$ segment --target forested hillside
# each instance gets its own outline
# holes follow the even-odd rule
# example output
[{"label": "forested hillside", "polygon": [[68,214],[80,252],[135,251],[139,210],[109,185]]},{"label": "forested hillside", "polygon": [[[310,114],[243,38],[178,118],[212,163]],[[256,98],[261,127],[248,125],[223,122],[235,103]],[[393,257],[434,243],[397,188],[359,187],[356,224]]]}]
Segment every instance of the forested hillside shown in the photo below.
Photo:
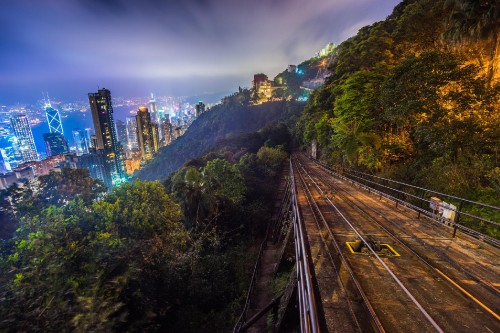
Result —
[{"label": "forested hillside", "polygon": [[313,93],[297,126],[296,133],[308,147],[314,140],[318,143],[319,158],[330,163],[362,169],[445,192],[498,205],[500,196],[500,114],[498,74],[498,35],[499,7],[498,2],[479,0],[406,0],[399,4],[387,20],[362,28],[357,35],[340,44],[338,56],[330,67],[331,74],[323,87]]},{"label": "forested hillside", "polygon": [[271,102],[258,105],[249,105],[250,93],[247,89],[231,96],[224,98],[221,104],[215,106],[201,115],[189,128],[185,134],[168,146],[161,149],[153,161],[137,172],[136,177],[140,179],[149,180],[164,179],[187,161],[201,155],[211,149],[218,141],[226,138],[231,134],[255,131],[273,122],[284,119],[288,119],[300,113],[305,104],[294,102]]}]

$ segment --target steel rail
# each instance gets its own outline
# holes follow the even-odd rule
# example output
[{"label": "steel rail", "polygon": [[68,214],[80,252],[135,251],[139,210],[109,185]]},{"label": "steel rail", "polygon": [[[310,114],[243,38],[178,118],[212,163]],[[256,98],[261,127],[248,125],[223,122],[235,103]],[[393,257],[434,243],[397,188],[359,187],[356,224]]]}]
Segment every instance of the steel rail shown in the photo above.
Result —
[{"label": "steel rail", "polygon": [[[412,302],[424,316],[427,320],[434,328],[437,332],[444,333],[442,329],[429,314],[400,280],[388,266],[380,257],[372,247],[366,240],[351,223],[337,207],[329,198],[325,196],[326,199],[339,215],[349,226],[355,233],[377,260],[384,268],[398,285],[405,293],[409,297]],[[324,191],[320,188],[316,181],[310,176],[306,170],[302,167],[304,171],[309,178],[321,194],[324,195]]]},{"label": "steel rail", "polygon": [[303,225],[298,205],[296,185],[293,170],[292,162],[290,158],[291,191],[292,189],[292,201],[294,216],[293,220],[294,224],[294,232],[296,256],[297,276],[300,316],[301,333],[315,333],[320,332],[317,307],[313,289],[312,276],[310,269],[310,260],[308,254],[304,234]]},{"label": "steel rail", "polygon": [[[340,258],[342,263],[348,272],[359,294],[363,300],[365,306],[372,319],[375,326],[380,333],[386,332],[378,317],[361,285],[355,276],[354,272],[346,258],[342,252],[340,247],[334,236],[332,231],[320,209],[314,200],[310,191],[307,187],[304,179],[300,173],[297,174],[300,176],[302,186],[307,194],[306,198],[313,214],[313,216],[318,227],[321,231],[321,228],[312,207],[315,207],[325,227]],[[360,325],[352,309],[349,298],[347,297],[349,304],[351,313],[352,313],[358,327],[361,331]],[[328,250],[328,246],[322,233],[320,232],[321,239]],[[336,267],[330,251],[328,253],[334,267]]]},{"label": "steel rail", "polygon": [[[424,264],[436,273],[447,280],[452,286],[456,288],[498,320],[500,320],[500,315],[491,309],[448,276],[411,248],[369,214],[354,202],[355,199],[350,199],[338,192],[342,191],[348,194],[352,197],[355,198],[350,192],[337,185],[333,186],[339,191],[335,192],[343,197],[360,211],[367,216],[391,238],[398,243],[409,252],[420,260]],[[460,270],[465,274],[481,283],[484,287],[494,293],[498,293],[498,290],[493,286],[483,281],[472,273],[469,272],[463,269],[463,267],[459,266]],[[358,201],[364,206],[377,214],[404,233],[407,234],[404,230],[402,230],[398,224],[386,217],[380,211],[369,206],[361,200],[356,199]],[[457,268],[455,264],[449,260],[442,258],[456,268]],[[440,253],[434,251],[437,255],[441,257]],[[323,177],[317,175],[318,179]],[[322,182],[326,183],[322,178]]]},{"label": "steel rail", "polygon": [[[409,234],[400,227],[397,223],[386,217],[380,211],[369,206],[361,200],[356,198],[354,195],[347,190],[336,185],[335,188],[348,194],[355,199],[350,199],[345,195],[341,194],[339,191],[335,192],[351,203],[360,211],[367,216],[393,240],[398,243],[409,252],[419,259],[424,264],[436,273],[447,280],[452,286],[456,288],[481,307],[487,312],[491,314],[495,319],[500,320],[500,315],[498,314],[470,293],[451,278],[411,248],[396,236],[396,235],[381,224],[373,217],[353,201],[357,200],[368,209],[380,216],[402,232],[407,235]],[[469,277],[479,282],[487,289],[494,293],[498,293],[498,289],[494,286],[482,280],[459,265],[454,262],[442,257],[440,253],[432,249],[434,253]],[[417,239],[417,243],[424,244]],[[317,175],[318,179],[323,177]]]}]

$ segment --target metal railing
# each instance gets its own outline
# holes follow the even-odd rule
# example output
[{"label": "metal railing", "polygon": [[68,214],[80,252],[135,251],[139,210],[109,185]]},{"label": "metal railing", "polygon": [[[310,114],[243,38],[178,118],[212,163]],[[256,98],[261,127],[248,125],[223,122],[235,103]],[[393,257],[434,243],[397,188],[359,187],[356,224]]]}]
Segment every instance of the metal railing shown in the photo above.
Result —
[{"label": "metal railing", "polygon": [[305,234],[297,200],[297,194],[292,162],[290,158],[290,167],[293,215],[294,233],[296,260],[297,281],[300,315],[300,327],[302,333],[312,332],[315,333],[320,331],[319,327],[318,314],[314,293],[312,279],[312,274],[310,270],[309,259],[305,238]]},{"label": "metal railing", "polygon": [[[453,238],[458,230],[496,246],[500,246],[500,242],[498,236],[492,235],[487,233],[487,228],[500,228],[500,223],[486,219],[468,212],[464,211],[464,204],[472,205],[493,211],[500,211],[500,207],[493,206],[454,196],[390,179],[372,175],[351,169],[344,168],[341,173],[334,170],[328,166],[316,160],[312,159],[313,161],[322,166],[338,177],[360,186],[367,190],[394,201],[396,205],[400,204],[410,208],[418,212],[418,217],[422,214],[426,215],[441,223],[450,224],[453,228]],[[439,196],[451,199],[453,204],[457,204],[458,208],[446,208],[455,213],[455,219],[447,219],[440,216],[436,209],[430,209],[432,200],[430,196]]]}]

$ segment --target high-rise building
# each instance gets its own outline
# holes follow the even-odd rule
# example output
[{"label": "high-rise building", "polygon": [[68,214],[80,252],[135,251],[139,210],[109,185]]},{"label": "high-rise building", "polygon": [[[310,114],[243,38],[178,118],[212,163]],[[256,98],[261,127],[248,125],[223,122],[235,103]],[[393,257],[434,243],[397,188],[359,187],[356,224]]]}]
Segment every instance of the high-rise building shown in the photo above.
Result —
[{"label": "high-rise building", "polygon": [[151,120],[152,122],[157,123],[159,122],[159,118],[158,109],[153,93],[151,93],[151,98],[149,102],[149,108]]},{"label": "high-rise building", "polygon": [[85,138],[89,145],[89,149],[91,147],[93,147],[92,137],[93,135],[93,129],[91,128],[86,128],[84,134],[85,134]]},{"label": "high-rise building", "polygon": [[[125,173],[122,167],[122,163],[120,159],[120,154],[117,136],[113,116],[113,109],[110,91],[104,88],[99,89],[97,93],[89,93],[88,96],[94,125],[95,135],[95,149],[104,155],[105,161],[105,170],[110,176],[103,180],[109,189],[114,184],[118,184],[125,180]],[[108,180],[111,179],[111,184]]]},{"label": "high-rise building", "polygon": [[89,153],[90,143],[90,139],[89,139],[86,131],[78,129],[75,129],[72,131],[74,143],[76,151],[76,155],[81,156],[79,155],[87,154]]},{"label": "high-rise building", "polygon": [[155,154],[158,150],[160,146],[160,142],[159,127],[157,123],[152,123],[152,128],[151,128],[153,136],[153,150]]},{"label": "high-rise building", "polygon": [[17,146],[21,156],[23,162],[38,160],[38,156],[32,132],[27,116],[23,114],[24,115],[15,115],[10,118],[11,124],[12,129],[17,139]]},{"label": "high-rise building", "polygon": [[201,101],[199,101],[197,105],[196,103],[195,109],[196,107],[196,117],[200,116],[204,111],[205,113],[205,104]]},{"label": "high-rise building", "polygon": [[45,104],[45,111],[48,123],[50,133],[58,133],[62,135],[64,135],[63,131],[62,122],[60,116],[59,111],[55,109],[51,106],[50,100],[47,97],[47,100]]},{"label": "high-rise building", "polygon": [[134,150],[138,149],[137,132],[137,125],[136,118],[134,117],[127,117],[126,119],[126,123],[127,129],[126,127],[127,135],[127,146],[129,150]]},{"label": "high-rise building", "polygon": [[0,174],[3,174],[8,172],[8,170],[5,164],[5,162],[1,152],[0,153]]},{"label": "high-rise building", "polygon": [[168,118],[164,121],[163,126],[163,140],[162,145],[164,146],[169,145],[172,141],[173,130],[172,125],[170,122],[169,118]]},{"label": "high-rise building", "polygon": [[115,125],[116,123],[117,140],[121,143],[123,147],[126,147],[128,144],[127,135],[127,131],[126,124],[124,121],[120,120],[116,120]]},{"label": "high-rise building", "polygon": [[46,150],[47,156],[52,156],[62,154],[69,152],[68,145],[68,144],[63,135],[59,133],[44,133],[43,135],[43,139],[45,143]]},{"label": "high-rise building", "polygon": [[146,107],[139,107],[136,117],[137,129],[137,137],[138,145],[143,160],[150,160],[158,149],[158,127],[153,124],[151,120],[151,116]]}]

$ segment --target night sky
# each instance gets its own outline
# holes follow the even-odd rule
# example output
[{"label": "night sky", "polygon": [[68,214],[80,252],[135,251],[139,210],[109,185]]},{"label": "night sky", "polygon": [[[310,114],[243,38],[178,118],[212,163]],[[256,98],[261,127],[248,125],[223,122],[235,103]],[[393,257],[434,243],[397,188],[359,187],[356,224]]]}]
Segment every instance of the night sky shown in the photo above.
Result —
[{"label": "night sky", "polygon": [[253,73],[263,72],[272,78],[289,64],[296,64],[311,57],[328,42],[339,43],[356,33],[360,27],[384,19],[400,0],[139,0],[9,0],[0,3],[0,103],[31,102],[41,97],[41,91],[47,91],[54,97],[85,99],[88,92],[97,90],[97,86],[109,88],[115,96],[143,96],[151,92],[161,95],[194,95],[213,92],[235,91],[239,85],[249,87]]}]

